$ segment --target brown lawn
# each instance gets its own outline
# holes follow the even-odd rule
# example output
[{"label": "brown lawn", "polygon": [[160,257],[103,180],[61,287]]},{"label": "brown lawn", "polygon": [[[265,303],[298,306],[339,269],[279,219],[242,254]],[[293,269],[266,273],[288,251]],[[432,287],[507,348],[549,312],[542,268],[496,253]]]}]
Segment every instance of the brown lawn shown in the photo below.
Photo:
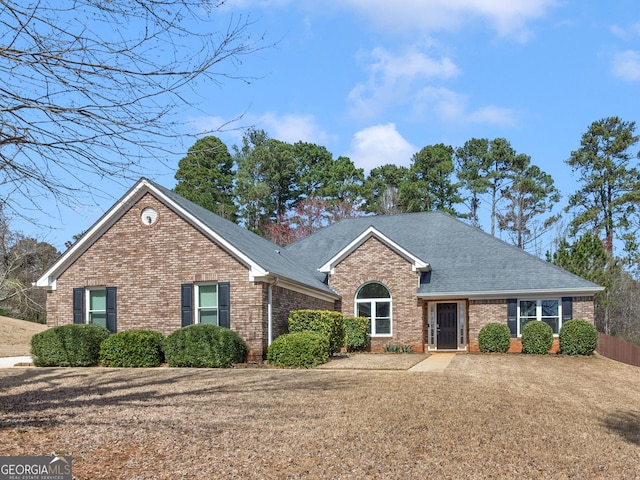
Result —
[{"label": "brown lawn", "polygon": [[405,371],[237,369],[55,369],[17,368],[0,370],[0,451],[2,455],[45,455],[53,452],[73,455],[73,471],[78,479],[287,478],[518,478],[631,479],[640,476],[640,369],[599,357],[580,357],[507,355],[458,355],[444,373],[410,373]]},{"label": "brown lawn", "polygon": [[30,355],[30,340],[33,335],[47,329],[46,325],[0,316],[0,357],[17,356]]}]

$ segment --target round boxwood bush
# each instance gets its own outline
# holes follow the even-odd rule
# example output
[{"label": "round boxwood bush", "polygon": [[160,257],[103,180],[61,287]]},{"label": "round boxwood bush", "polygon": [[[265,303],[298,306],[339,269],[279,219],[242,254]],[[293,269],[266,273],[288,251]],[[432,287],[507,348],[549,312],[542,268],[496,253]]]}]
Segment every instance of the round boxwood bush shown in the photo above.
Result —
[{"label": "round boxwood bush", "polygon": [[163,351],[164,335],[157,331],[145,330],[133,330],[120,332],[113,335],[103,341],[100,347],[100,362],[107,367],[156,367],[164,362],[164,355]]},{"label": "round boxwood bush", "polygon": [[355,351],[364,349],[368,345],[369,341],[368,328],[370,320],[365,317],[344,317],[345,341],[345,346],[348,351]]},{"label": "round boxwood bush", "polygon": [[553,339],[553,332],[551,327],[544,322],[535,320],[537,321],[531,321],[525,324],[522,334],[522,352],[532,354],[547,354],[552,347]]},{"label": "round boxwood bush", "polygon": [[56,327],[43,331],[33,336],[31,340],[31,353],[34,365],[39,366],[50,366],[73,367],[98,365],[99,360],[100,344],[111,335],[106,328],[92,324],[71,324]]},{"label": "round boxwood bush", "polygon": [[499,323],[489,323],[482,328],[479,333],[478,339],[480,351],[488,353],[495,352],[503,353],[508,351],[510,347],[510,340],[511,336],[510,331],[507,325]]},{"label": "round boxwood bush", "polygon": [[598,334],[596,328],[590,323],[581,319],[573,319],[564,323],[559,332],[560,353],[571,355],[591,355],[596,349],[598,341]]},{"label": "round boxwood bush", "polygon": [[221,367],[226,368],[230,367],[235,363],[241,363],[245,361],[248,353],[248,348],[244,340],[235,332],[227,328],[206,324],[196,324],[176,330],[167,337],[164,343],[164,350],[166,362],[172,367]]},{"label": "round boxwood bush", "polygon": [[317,332],[309,331],[303,331],[280,335],[273,341],[268,350],[267,357],[268,362],[273,365],[295,368],[311,368],[327,362],[329,357],[330,345],[327,336]]}]

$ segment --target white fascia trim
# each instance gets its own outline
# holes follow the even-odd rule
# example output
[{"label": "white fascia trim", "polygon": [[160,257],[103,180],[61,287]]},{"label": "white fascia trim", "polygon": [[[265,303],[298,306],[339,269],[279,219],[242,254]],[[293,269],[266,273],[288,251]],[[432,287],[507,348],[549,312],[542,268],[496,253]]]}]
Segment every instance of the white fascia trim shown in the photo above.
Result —
[{"label": "white fascia trim", "polygon": [[210,238],[217,242],[249,267],[249,277],[251,281],[257,277],[264,276],[267,272],[261,267],[250,259],[222,237],[191,215],[143,178],[119,201],[110,209],[84,234],[80,240],[76,243],[35,282],[37,287],[45,287],[49,290],[55,290],[57,277],[63,272],[90,246],[127,211],[134,204],[146,193],[150,192]]},{"label": "white fascia trim", "polygon": [[425,299],[458,299],[462,298],[473,299],[499,299],[523,297],[548,296],[592,296],[599,292],[604,290],[604,287],[599,287],[592,289],[546,289],[524,290],[502,291],[472,292],[449,292],[437,293],[417,294],[418,298]]},{"label": "white fascia trim", "polygon": [[142,189],[149,186],[144,179],[135,184],[125,196],[107,211],[77,242],[46,271],[42,275],[36,282],[36,287],[46,287],[51,290],[55,290],[57,277],[67,268],[105,231],[115,223],[126,210],[143,195]]},{"label": "white fascia trim", "polygon": [[321,291],[314,289],[293,281],[282,276],[281,275],[267,272],[265,276],[261,277],[255,277],[253,281],[261,281],[271,283],[277,278],[278,280],[277,286],[322,300],[333,302],[340,299],[340,295]]},{"label": "white fascia trim", "polygon": [[412,271],[427,272],[431,270],[429,263],[425,262],[409,252],[380,232],[372,226],[371,226],[317,270],[323,273],[333,274],[335,266],[360,246],[367,240],[373,236],[407,260],[412,263]]},{"label": "white fascia trim", "polygon": [[249,278],[252,282],[257,278],[267,275],[267,271],[260,266],[239,250],[223,237],[203,223],[158,190],[152,185],[145,182],[149,190],[156,196],[161,199],[172,209],[211,239],[222,246],[226,250],[242,262],[249,267]]}]

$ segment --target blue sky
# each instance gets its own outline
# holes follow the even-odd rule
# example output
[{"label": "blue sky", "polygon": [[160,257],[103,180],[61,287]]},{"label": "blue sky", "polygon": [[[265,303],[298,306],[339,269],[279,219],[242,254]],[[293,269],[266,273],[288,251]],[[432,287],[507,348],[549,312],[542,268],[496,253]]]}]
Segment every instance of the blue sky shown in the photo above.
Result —
[{"label": "blue sky", "polygon": [[[593,0],[342,0],[229,0],[220,15],[250,15],[256,35],[263,32],[275,46],[243,60],[236,73],[259,78],[249,83],[227,80],[220,85],[200,83],[194,109],[183,112],[185,133],[196,134],[207,129],[214,129],[243,114],[236,127],[252,125],[267,131],[271,137],[290,142],[307,141],[323,145],[337,157],[344,154],[366,171],[386,163],[409,165],[412,155],[426,145],[444,143],[457,147],[473,137],[507,138],[518,153],[530,154],[533,163],[552,175],[563,196],[562,205],[577,186],[564,160],[579,146],[580,138],[594,120],[616,115],[627,121],[637,121],[640,104],[640,11],[636,0],[597,1]],[[131,186],[128,182],[114,181],[101,186],[112,195],[97,199],[97,205],[73,209],[49,205],[43,213],[56,228],[50,231],[20,225],[26,234],[39,236],[61,249],[65,241],[87,228]],[[170,188],[175,185],[174,174],[180,154],[149,168],[148,177]],[[240,142],[241,130],[216,133],[230,147]],[[183,152],[195,142],[195,138],[181,138],[173,148]]]}]

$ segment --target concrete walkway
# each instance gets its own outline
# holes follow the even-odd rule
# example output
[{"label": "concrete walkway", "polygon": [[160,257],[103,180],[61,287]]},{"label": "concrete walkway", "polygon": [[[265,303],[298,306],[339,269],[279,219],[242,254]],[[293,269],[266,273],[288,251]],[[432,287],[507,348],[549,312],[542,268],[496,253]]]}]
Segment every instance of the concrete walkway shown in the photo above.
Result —
[{"label": "concrete walkway", "polygon": [[31,356],[17,356],[15,357],[0,357],[0,368],[8,368],[16,366],[16,365],[21,366],[32,366],[32,360]]},{"label": "concrete walkway", "polygon": [[448,367],[450,363],[456,355],[456,352],[440,352],[436,353],[431,353],[429,357],[409,369],[408,372],[443,372]]}]

